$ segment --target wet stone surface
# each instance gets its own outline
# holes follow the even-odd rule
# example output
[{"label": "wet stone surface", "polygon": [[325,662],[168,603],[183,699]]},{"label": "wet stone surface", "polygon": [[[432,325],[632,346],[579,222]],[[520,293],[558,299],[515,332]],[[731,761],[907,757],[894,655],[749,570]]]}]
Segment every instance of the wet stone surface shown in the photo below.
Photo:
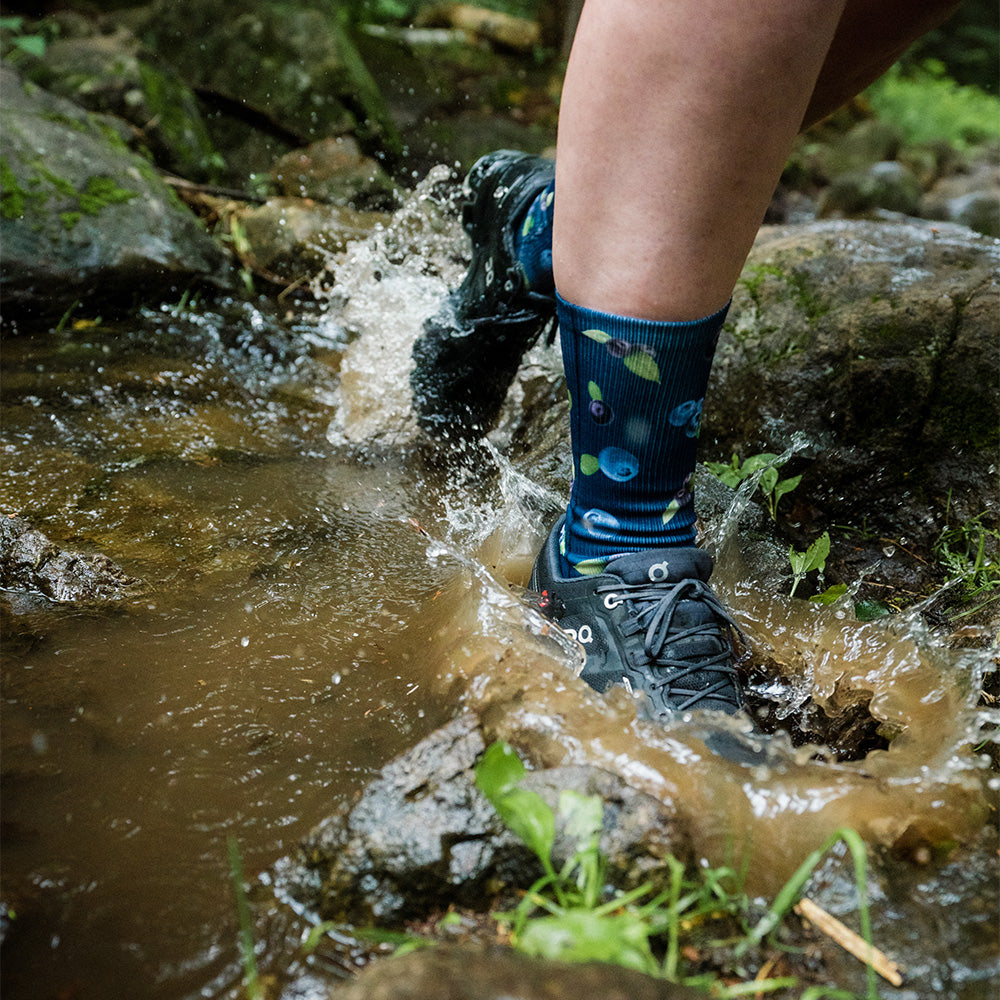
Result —
[{"label": "wet stone surface", "polygon": [[136,596],[141,581],[129,574],[109,558],[100,554],[86,554],[57,546],[41,532],[33,529],[25,518],[0,515],[0,588],[39,594],[58,602],[114,601]]},{"label": "wet stone surface", "polygon": [[[307,837],[298,853],[277,866],[276,889],[326,919],[395,924],[455,905],[480,908],[486,900],[530,885],[543,872],[536,858],[503,825],[492,806],[475,787],[474,766],[486,747],[482,727],[474,715],[465,713],[386,766],[355,801],[322,823]],[[666,875],[663,858],[668,855],[689,860],[691,848],[684,822],[673,808],[630,787],[621,777],[583,764],[529,772],[520,786],[537,793],[555,810],[562,789],[600,797],[605,806],[601,846],[608,859],[608,881],[627,890],[649,880],[655,888]],[[576,847],[561,830],[552,849],[557,869]]]}]

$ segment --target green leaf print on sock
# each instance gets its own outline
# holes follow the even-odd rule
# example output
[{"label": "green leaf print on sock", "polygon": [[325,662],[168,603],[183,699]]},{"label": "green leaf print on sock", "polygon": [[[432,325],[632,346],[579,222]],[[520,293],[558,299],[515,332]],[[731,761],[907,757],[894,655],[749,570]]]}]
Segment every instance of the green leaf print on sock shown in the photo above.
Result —
[{"label": "green leaf print on sock", "polygon": [[600,466],[599,460],[596,456],[588,454],[582,454],[580,457],[580,471],[582,475],[590,476],[594,474],[599,470]]},{"label": "green leaf print on sock", "polygon": [[606,332],[598,329],[582,330],[582,335],[604,345],[612,356],[621,360],[630,371],[642,378],[659,383],[661,378],[659,368],[653,356],[653,349],[645,345],[631,343],[620,338],[613,338]]},{"label": "green leaf print on sock", "polygon": [[660,379],[659,368],[654,358],[641,351],[627,355],[622,361],[627,368],[639,377],[659,383]]},{"label": "green leaf print on sock", "polygon": [[585,576],[598,575],[604,572],[609,560],[601,558],[594,558],[581,561],[573,565],[574,570],[579,574]]},{"label": "green leaf print on sock", "polygon": [[591,380],[588,384],[588,391],[591,399],[597,401],[602,401],[602,394],[600,389],[596,383]]},{"label": "green leaf print on sock", "polygon": [[676,498],[670,502],[670,503],[664,511],[662,517],[662,524],[668,524],[681,508],[681,503]]}]

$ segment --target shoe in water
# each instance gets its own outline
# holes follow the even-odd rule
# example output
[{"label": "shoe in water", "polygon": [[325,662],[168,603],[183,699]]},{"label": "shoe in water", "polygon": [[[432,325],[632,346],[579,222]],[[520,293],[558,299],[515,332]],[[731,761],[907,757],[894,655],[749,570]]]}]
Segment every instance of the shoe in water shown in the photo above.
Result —
[{"label": "shoe in water", "polygon": [[732,638],[739,628],[707,584],[714,562],[704,550],[691,547],[669,547],[622,555],[611,560],[601,575],[561,578],[558,545],[563,522],[560,518],[535,562],[530,588],[539,595],[539,609],[582,645],[587,658],[580,676],[599,692],[618,684],[647,695],[653,716],[661,720],[676,712],[704,709],[734,714],[744,706],[739,674],[733,663]]},{"label": "shoe in water", "polygon": [[428,319],[413,349],[414,367],[411,377],[411,388],[419,423],[432,434],[466,436],[487,431],[497,416],[524,353],[555,318],[555,295],[529,291],[515,251],[516,228],[536,196],[554,178],[554,162],[514,151],[500,151],[486,155],[474,165],[465,182],[467,200],[463,208],[463,226],[472,241],[472,262],[461,286],[450,294],[436,315]]}]

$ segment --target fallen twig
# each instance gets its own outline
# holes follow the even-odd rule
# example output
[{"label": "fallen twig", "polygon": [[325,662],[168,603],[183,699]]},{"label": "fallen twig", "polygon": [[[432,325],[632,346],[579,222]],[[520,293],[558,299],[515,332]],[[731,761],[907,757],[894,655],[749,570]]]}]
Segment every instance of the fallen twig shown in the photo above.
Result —
[{"label": "fallen twig", "polygon": [[843,948],[861,961],[869,965],[881,976],[897,988],[903,981],[898,965],[874,947],[869,948],[865,940],[807,898],[802,898],[794,909],[799,916],[809,921]]}]

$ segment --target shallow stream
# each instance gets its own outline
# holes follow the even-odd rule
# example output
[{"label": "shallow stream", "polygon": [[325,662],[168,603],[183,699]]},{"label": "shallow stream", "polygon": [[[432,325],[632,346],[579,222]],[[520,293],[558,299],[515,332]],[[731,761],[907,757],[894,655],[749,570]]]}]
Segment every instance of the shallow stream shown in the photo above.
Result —
[{"label": "shallow stream", "polygon": [[[63,546],[104,552],[145,583],[141,597],[113,609],[58,606],[33,596],[7,594],[3,667],[3,902],[8,910],[1,985],[6,1000],[106,997],[180,998],[230,996],[240,983],[236,917],[226,838],[236,837],[248,875],[265,871],[380,766],[466,706],[491,709],[497,730],[527,735],[545,761],[586,760],[624,772],[648,791],[687,803],[706,857],[749,854],[753,890],[771,892],[835,827],[855,826],[873,846],[919,862],[927,914],[974,912],[942,922],[961,928],[966,952],[945,933],[910,980],[914,997],[989,996],[999,969],[989,942],[996,904],[995,855],[975,855],[983,876],[959,889],[941,877],[948,844],[970,844],[989,823],[998,788],[984,758],[970,749],[991,719],[976,705],[987,654],[946,649],[914,616],[886,624],[856,622],[845,606],[820,607],[767,591],[741,556],[729,522],[712,526],[709,541],[719,553],[718,587],[774,675],[758,679],[789,718],[809,696],[832,712],[871,696],[871,710],[897,738],[860,761],[837,761],[778,736],[767,768],[726,764],[706,752],[694,723],[660,733],[638,719],[627,697],[598,698],[571,675],[576,654],[517,599],[562,491],[489,446],[449,452],[413,442],[407,404],[408,343],[460,267],[462,244],[452,217],[431,184],[399,215],[393,229],[333,262],[328,306],[309,316],[285,307],[178,303],[113,324],[79,316],[63,329],[7,339],[4,348],[2,511],[21,513]],[[875,941],[914,954],[913,929],[893,924],[889,899]],[[277,924],[262,948],[263,967],[274,967],[300,928]]]}]

